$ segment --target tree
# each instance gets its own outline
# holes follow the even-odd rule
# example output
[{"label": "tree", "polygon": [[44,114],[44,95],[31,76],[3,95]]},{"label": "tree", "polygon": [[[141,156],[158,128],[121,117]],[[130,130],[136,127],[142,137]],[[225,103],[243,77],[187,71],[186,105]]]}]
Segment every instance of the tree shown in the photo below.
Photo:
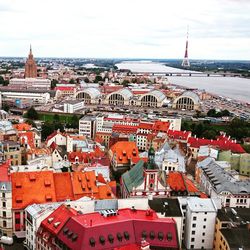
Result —
[{"label": "tree", "polygon": [[55,122],[59,122],[60,120],[60,118],[58,114],[55,114],[53,117],[53,121]]},{"label": "tree", "polygon": [[38,128],[37,127],[34,121],[29,119],[28,118],[25,122],[30,125],[34,128]]},{"label": "tree", "polygon": [[103,80],[101,76],[100,75],[96,75],[94,82],[94,83],[98,83],[98,82]]},{"label": "tree", "polygon": [[125,87],[128,87],[129,81],[127,80],[123,80],[122,84],[124,88]]},{"label": "tree", "polygon": [[216,115],[216,110],[215,109],[211,109],[207,112],[207,116],[211,117],[215,117]]},{"label": "tree", "polygon": [[54,132],[55,128],[54,124],[47,121],[42,125],[41,129],[43,130],[41,132],[42,140],[46,140],[48,136]]},{"label": "tree", "polygon": [[209,139],[215,139],[217,134],[215,130],[207,130],[203,132],[202,135],[204,138]]},{"label": "tree", "polygon": [[8,104],[7,103],[3,103],[2,109],[7,112],[8,112],[10,108]]},{"label": "tree", "polygon": [[74,78],[70,79],[69,83],[71,84],[75,84],[75,80],[73,79]]},{"label": "tree", "polygon": [[223,116],[230,116],[230,112],[226,109],[222,111],[221,114]]},{"label": "tree", "polygon": [[27,111],[26,116],[27,118],[32,120],[36,120],[40,117],[39,116],[37,112],[34,108],[33,106]]},{"label": "tree", "polygon": [[51,89],[53,89],[57,86],[58,82],[56,79],[53,79],[51,82]]},{"label": "tree", "polygon": [[86,77],[83,79],[85,83],[89,83],[89,81],[90,83],[89,78]]},{"label": "tree", "polygon": [[0,84],[3,85],[4,83],[4,79],[1,75],[0,77]]}]

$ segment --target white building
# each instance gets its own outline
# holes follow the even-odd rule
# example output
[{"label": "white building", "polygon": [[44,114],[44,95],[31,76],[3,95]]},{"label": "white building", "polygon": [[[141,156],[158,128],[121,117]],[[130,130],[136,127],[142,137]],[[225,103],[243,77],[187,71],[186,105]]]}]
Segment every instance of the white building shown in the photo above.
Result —
[{"label": "white building", "polygon": [[188,197],[187,202],[185,218],[185,225],[184,244],[187,249],[213,249],[214,231],[217,213],[217,207],[215,203],[212,199],[203,199],[195,197]]},{"label": "white building", "polygon": [[185,172],[185,159],[183,155],[182,155],[177,146],[174,150],[170,148],[169,144],[166,141],[161,148],[155,153],[155,162],[158,166],[163,172],[164,170],[167,175],[170,171],[174,171]]},{"label": "white building", "polygon": [[11,186],[11,182],[0,182],[0,234],[2,234],[4,236],[12,237],[13,230],[12,223],[12,215],[11,211],[12,207],[12,194],[11,190],[12,190]]},{"label": "white building", "polygon": [[163,117],[165,118],[160,118],[161,121],[165,122],[169,122],[170,124],[169,129],[171,130],[180,131],[181,129],[181,117],[175,117],[177,118],[169,117]]},{"label": "white building", "polygon": [[84,101],[74,100],[70,100],[72,101],[65,101],[64,104],[64,112],[67,113],[75,113],[77,111],[84,109],[85,105],[84,106]]},{"label": "white building", "polygon": [[47,79],[39,78],[27,78],[23,79],[19,78],[11,78],[10,81],[9,86],[18,87],[16,88],[24,87],[24,86],[28,89],[45,89],[49,90],[51,87],[51,80]]},{"label": "white building", "polygon": [[48,204],[35,204],[28,206],[25,210],[25,223],[26,229],[25,240],[24,245],[30,250],[35,250],[36,234],[37,231],[42,221],[47,217],[56,209],[60,206],[61,203],[50,203]]},{"label": "white building", "polygon": [[199,176],[195,179],[199,179],[201,188],[212,198],[215,197],[220,197],[222,206],[229,207],[243,207],[250,208],[250,180],[239,180],[230,172],[225,170],[224,165],[222,166],[215,161],[215,159],[209,157],[202,161],[197,164],[198,169],[196,172]]},{"label": "white building", "polygon": [[85,116],[79,120],[79,135],[85,135],[85,136],[90,138],[94,138],[96,133],[96,117],[90,116]]},{"label": "white building", "polygon": [[2,94],[2,99],[5,101],[14,101],[16,102],[22,100],[26,100],[30,101],[34,104],[47,104],[50,98],[50,93],[39,90],[10,90],[4,91],[3,89],[0,93],[1,96]]}]

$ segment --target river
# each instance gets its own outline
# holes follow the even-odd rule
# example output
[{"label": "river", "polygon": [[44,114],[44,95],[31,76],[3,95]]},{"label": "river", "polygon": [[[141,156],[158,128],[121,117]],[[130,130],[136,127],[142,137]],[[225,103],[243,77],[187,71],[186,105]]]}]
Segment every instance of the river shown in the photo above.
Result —
[{"label": "river", "polygon": [[[170,83],[192,88],[204,89],[208,92],[227,97],[241,101],[250,103],[250,79],[241,78],[237,77],[204,77],[194,76],[190,77],[186,76],[181,77],[175,76],[167,76]],[[133,72],[183,72],[183,69],[178,69],[171,67],[166,66],[163,64],[154,62],[146,61],[126,61],[115,65],[120,69],[129,69]]]}]

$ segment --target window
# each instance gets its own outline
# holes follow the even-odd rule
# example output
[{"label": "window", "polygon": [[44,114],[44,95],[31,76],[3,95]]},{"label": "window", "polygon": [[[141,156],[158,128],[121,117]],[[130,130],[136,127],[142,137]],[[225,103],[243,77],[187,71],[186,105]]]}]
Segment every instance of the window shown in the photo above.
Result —
[{"label": "window", "polygon": [[206,225],[204,225],[203,228],[204,230],[206,227]]},{"label": "window", "polygon": [[192,231],[192,235],[196,234],[195,233],[195,231]]},{"label": "window", "polygon": [[195,217],[194,215],[193,220],[196,221],[197,219],[196,215]]},{"label": "window", "polygon": [[191,245],[190,248],[193,249],[194,249],[194,245]]},{"label": "window", "polygon": [[5,227],[6,229],[7,225],[7,223],[4,219],[3,223],[3,227]]},{"label": "window", "polygon": [[6,202],[3,202],[2,204],[3,208],[6,208]]},{"label": "window", "polygon": [[2,198],[5,198],[5,193],[2,193]]},{"label": "window", "polygon": [[205,236],[205,232],[204,233],[203,231],[202,236]]},{"label": "window", "polygon": [[202,239],[202,243],[206,242],[204,241],[206,240]]},{"label": "window", "polygon": [[3,211],[3,217],[6,217],[6,211]]},{"label": "window", "polygon": [[208,219],[204,218],[204,222],[208,221],[206,220]]},{"label": "window", "polygon": [[192,223],[192,227],[195,228],[196,226],[195,222],[193,225]]},{"label": "window", "polygon": [[195,238],[191,238],[191,242],[194,242]]}]

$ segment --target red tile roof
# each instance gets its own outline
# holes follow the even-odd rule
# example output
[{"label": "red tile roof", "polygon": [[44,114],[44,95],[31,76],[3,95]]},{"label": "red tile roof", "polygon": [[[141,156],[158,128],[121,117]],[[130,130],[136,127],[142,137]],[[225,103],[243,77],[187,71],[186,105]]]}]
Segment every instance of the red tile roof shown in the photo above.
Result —
[{"label": "red tile roof", "polygon": [[77,87],[64,87],[58,86],[60,87],[56,87],[55,90],[66,91],[75,91],[73,90]]},{"label": "red tile roof", "polygon": [[62,228],[69,219],[73,216],[77,215],[77,211],[72,208],[68,207],[64,204],[60,206],[45,219],[41,222],[41,226],[49,232],[50,234],[57,235]]},{"label": "red tile roof", "polygon": [[189,146],[194,148],[198,148],[201,146],[209,145],[214,146],[220,149],[221,150],[230,150],[234,153],[245,153],[245,150],[240,146],[242,145],[238,144],[226,137],[221,137],[216,140],[204,139],[203,139],[191,137],[188,140],[188,144]]},{"label": "red tile roof", "polygon": [[177,140],[186,140],[191,136],[191,132],[189,131],[182,131],[172,130],[168,130],[167,135],[168,133],[169,138]]},{"label": "red tile roof", "polygon": [[7,161],[6,162],[1,164],[0,167],[0,181],[2,182],[6,182],[10,181],[10,176],[8,172],[8,170],[10,166],[10,161],[11,160]]},{"label": "red tile roof", "polygon": [[114,132],[126,134],[136,134],[138,127],[138,126],[127,125],[115,124],[114,124],[112,128],[113,133]]},{"label": "red tile roof", "polygon": [[148,122],[140,122],[139,125],[139,129],[143,129],[152,130],[154,125],[154,123]]},{"label": "red tile roof", "polygon": [[[71,249],[80,250],[85,250],[94,249],[98,250],[107,249],[113,249],[125,246],[130,246],[134,244],[140,245],[142,238],[142,233],[145,232],[149,244],[160,247],[178,249],[178,239],[176,223],[174,219],[166,218],[159,218],[155,212],[151,210],[142,210],[120,209],[117,215],[112,215],[107,217],[97,213],[98,212],[74,216],[69,219],[58,235],[58,238]],[[66,229],[71,235],[75,235],[74,241],[68,233],[65,234]],[[153,240],[149,237],[150,233],[155,236]],[[104,244],[100,243],[100,238],[104,239]],[[95,243],[94,247],[91,246],[91,242]],[[109,238],[113,239],[112,244],[109,239]],[[163,241],[158,237],[163,237]],[[121,236],[122,240],[117,239]]]}]

